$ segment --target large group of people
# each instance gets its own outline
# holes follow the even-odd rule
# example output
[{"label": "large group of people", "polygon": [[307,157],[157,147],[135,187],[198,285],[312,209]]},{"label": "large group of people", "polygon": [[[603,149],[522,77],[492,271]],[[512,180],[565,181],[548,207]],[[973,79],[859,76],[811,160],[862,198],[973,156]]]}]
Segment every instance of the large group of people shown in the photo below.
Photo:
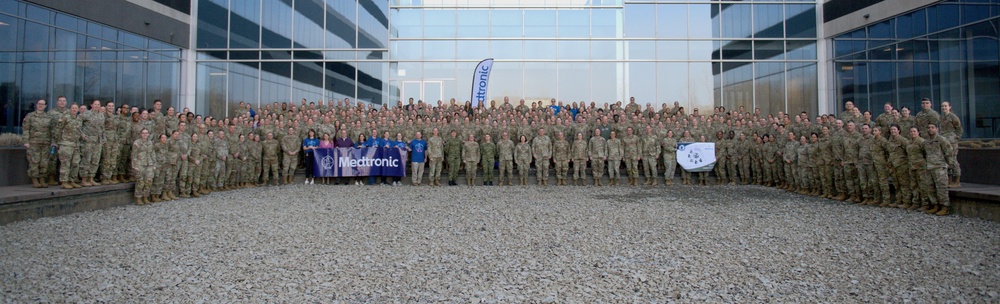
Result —
[{"label": "large group of people", "polygon": [[[657,109],[647,103],[644,108],[632,99],[626,104],[558,103],[554,100],[513,104],[506,98],[488,105],[437,101],[436,105],[410,99],[404,104],[376,106],[347,99],[313,102],[267,104],[257,109],[242,102],[230,117],[199,116],[187,109],[164,108],[158,99],[149,110],[95,100],[89,105],[67,104],[66,98],[59,97],[55,108],[47,111],[46,100],[38,100],[35,111],[24,117],[23,131],[29,164],[28,174],[35,186],[72,188],[135,181],[135,203],[145,204],[241,188],[292,183],[298,166],[306,166],[306,184],[316,184],[311,155],[315,149],[349,147],[396,147],[409,150],[410,185],[442,186],[443,175],[448,185],[458,185],[459,171],[465,172],[465,185],[527,185],[531,167],[538,185],[548,186],[554,170],[555,185],[620,186],[623,167],[627,186],[673,184],[679,170],[681,184],[709,184],[709,172],[690,173],[676,164],[678,142],[715,142],[714,184],[751,184],[776,187],[797,193],[867,205],[904,208],[940,215],[950,214],[947,187],[958,187],[961,173],[956,157],[963,126],[945,101],[936,112],[930,99],[922,100],[920,111],[912,117],[909,108],[895,109],[887,102],[878,118],[846,101],[843,113],[809,117],[805,111],[797,115],[717,107],[712,114],[689,113],[677,103]],[[371,176],[366,179],[320,178],[320,184],[388,184],[388,178]],[[403,185],[399,178],[393,178],[391,185]]]}]

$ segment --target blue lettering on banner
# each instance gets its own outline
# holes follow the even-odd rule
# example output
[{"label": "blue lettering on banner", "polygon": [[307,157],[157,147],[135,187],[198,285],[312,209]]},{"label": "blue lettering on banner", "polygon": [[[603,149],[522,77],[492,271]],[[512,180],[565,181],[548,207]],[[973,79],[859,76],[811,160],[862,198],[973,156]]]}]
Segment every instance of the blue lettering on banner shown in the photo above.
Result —
[{"label": "blue lettering on banner", "polygon": [[405,168],[408,155],[406,149],[377,147],[379,148],[338,148],[318,149],[314,150],[313,157],[318,166],[314,166],[314,174],[318,177],[338,177],[361,176],[405,176]]}]

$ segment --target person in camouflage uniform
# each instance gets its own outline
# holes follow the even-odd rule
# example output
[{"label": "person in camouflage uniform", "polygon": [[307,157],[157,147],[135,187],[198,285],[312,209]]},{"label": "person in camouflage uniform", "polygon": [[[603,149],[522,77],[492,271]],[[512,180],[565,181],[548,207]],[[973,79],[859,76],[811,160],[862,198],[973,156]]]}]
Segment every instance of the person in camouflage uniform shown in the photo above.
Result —
[{"label": "person in camouflage uniform", "polygon": [[[797,169],[796,176],[797,193],[805,195],[815,195],[816,193],[813,187],[815,179],[812,175],[815,169],[815,165],[811,157],[810,152],[812,148],[810,143],[805,135],[799,136],[799,144],[796,149],[796,166],[793,166]],[[811,134],[808,138],[812,138]]]},{"label": "person in camouflage uniform", "polygon": [[935,124],[929,123],[927,127],[928,131],[927,139],[925,141],[926,166],[929,178],[929,182],[921,187],[927,189],[933,189],[929,196],[934,206],[924,211],[928,214],[935,214],[941,216],[950,214],[950,200],[948,195],[947,184],[948,179],[947,172],[947,160],[951,147],[949,140],[938,135],[938,129]]},{"label": "person in camouflage uniform", "polygon": [[59,165],[59,179],[64,189],[79,188],[82,186],[74,181],[78,174],[80,159],[80,154],[78,150],[81,139],[82,120],[78,117],[79,111],[79,105],[72,104],[69,111],[58,119],[58,129],[59,139],[58,143]]},{"label": "person in camouflage uniform", "polygon": [[626,130],[626,135],[622,139],[622,144],[624,152],[624,160],[626,164],[626,169],[629,179],[628,185],[637,186],[637,181],[639,174],[638,167],[638,163],[641,159],[642,155],[641,150],[641,143],[638,137],[633,134],[633,129],[629,126]]},{"label": "person in camouflage uniform", "polygon": [[[432,128],[432,134],[427,141],[428,145],[426,153],[428,160],[428,171],[429,185],[441,186],[440,182],[442,167],[442,163],[444,159],[444,140],[439,135],[439,128]],[[501,179],[502,177],[503,171],[501,171]]]},{"label": "person in camouflage uniform", "polygon": [[445,143],[445,150],[444,150],[449,172],[448,173],[449,185],[451,186],[458,185],[455,181],[457,178],[459,170],[461,166],[462,157],[462,141],[459,139],[457,130],[451,130],[451,136]]},{"label": "person in camouflage uniform", "polygon": [[213,142],[214,152],[214,159],[215,163],[212,182],[213,182],[214,191],[222,191],[226,183],[226,179],[228,175],[226,169],[227,161],[230,155],[228,142],[226,139],[225,131],[219,130],[218,135]]},{"label": "person in camouflage uniform", "polygon": [[150,203],[150,192],[157,168],[156,154],[152,143],[149,139],[149,131],[143,128],[140,132],[140,138],[134,141],[130,150],[131,154],[131,169],[135,172],[136,180],[134,191],[135,201],[137,205],[144,205]]},{"label": "person in camouflage uniform", "polygon": [[784,147],[782,147],[782,151],[781,160],[784,164],[782,173],[786,182],[784,190],[789,191],[800,191],[801,188],[796,177],[796,172],[798,172],[798,159],[797,159],[800,142],[796,140],[796,134],[793,132],[787,132],[787,140]]},{"label": "person in camouflage uniform", "polygon": [[116,184],[120,182],[116,179],[118,161],[122,146],[125,146],[119,136],[119,128],[124,128],[124,125],[120,117],[115,113],[116,109],[113,102],[108,102],[105,106],[103,111],[104,119],[103,133],[104,137],[104,142],[102,148],[102,156],[100,161],[101,183],[105,185]]},{"label": "person in camouflage uniform", "polygon": [[574,186],[585,185],[586,181],[586,171],[588,155],[588,141],[584,139],[582,132],[577,132],[571,148],[571,156],[573,164],[573,172]]},{"label": "person in camouflage uniform", "polygon": [[914,117],[915,125],[913,126],[917,127],[920,133],[923,137],[927,137],[927,127],[929,124],[940,125],[941,123],[941,116],[938,112],[933,109],[931,100],[928,98],[923,98],[921,101],[921,111],[917,113]]},{"label": "person in camouflage uniform", "polygon": [[510,134],[506,131],[502,131],[502,139],[496,143],[498,156],[499,168],[499,184],[503,186],[505,179],[508,186],[513,186],[513,162],[515,145],[509,138]]},{"label": "person in camouflage uniform", "polygon": [[36,102],[34,111],[26,115],[22,123],[22,138],[26,150],[26,154],[28,162],[28,175],[32,182],[33,187],[38,188],[45,188],[48,186],[45,179],[48,175],[49,156],[54,148],[52,126],[52,116],[45,112],[46,104],[45,100],[40,99]]},{"label": "person in camouflage uniform", "polygon": [[891,135],[885,143],[886,154],[890,157],[891,172],[893,179],[893,185],[896,189],[895,204],[891,204],[890,207],[899,207],[909,205],[912,198],[911,188],[912,189],[906,148],[909,143],[907,139],[900,134],[900,130],[898,125],[893,125],[889,128]]},{"label": "person in camouflage uniform", "polygon": [[619,185],[621,164],[625,154],[623,141],[617,137],[617,131],[610,131],[610,137],[607,141],[607,157],[608,161],[607,165],[609,178],[610,178],[609,185]]},{"label": "person in camouflage uniform", "polygon": [[515,146],[514,156],[519,174],[520,180],[520,185],[527,185],[527,182],[532,155],[531,146],[527,140],[527,136],[521,135],[519,138],[519,143]]},{"label": "person in camouflage uniform", "polygon": [[933,190],[933,185],[929,178],[926,163],[924,140],[920,135],[919,129],[915,126],[909,128],[909,142],[906,147],[906,152],[909,166],[911,182],[911,191],[914,195],[909,206],[904,206],[911,210],[922,208],[924,212],[934,203],[935,199],[930,195]]},{"label": "person in camouflage uniform", "polygon": [[180,155],[181,151],[180,133],[175,130],[171,132],[170,140],[169,138],[167,148],[165,159],[165,167],[160,171],[165,173],[163,193],[162,194],[164,200],[174,200],[178,198],[174,193],[178,192],[178,183],[179,170],[181,159]]},{"label": "person in camouflage uniform", "polygon": [[602,180],[605,168],[605,164],[608,159],[608,150],[607,139],[602,136],[602,130],[599,128],[594,130],[594,135],[588,140],[588,158],[591,163],[591,172],[594,179],[594,186],[602,186]]},{"label": "person in camouflage uniform", "polygon": [[563,131],[555,131],[556,139],[552,145],[552,159],[554,163],[555,175],[557,179],[557,185],[565,185],[565,180],[568,172],[570,159],[571,145],[565,138]]},{"label": "person in camouflage uniform", "polygon": [[467,186],[472,187],[476,179],[476,170],[481,157],[479,144],[475,140],[474,134],[469,133],[467,141],[463,143],[461,152],[462,158],[465,164]]},{"label": "person in camouflage uniform", "polygon": [[846,132],[842,133],[841,138],[841,143],[844,149],[844,153],[841,165],[847,193],[847,199],[851,202],[856,204],[862,202],[861,197],[861,188],[859,184],[859,178],[858,163],[859,157],[861,136],[856,130],[856,124],[853,122],[848,122],[846,128]]},{"label": "person in camouflage uniform", "polygon": [[673,130],[668,130],[665,136],[660,141],[661,150],[664,167],[664,185],[674,185],[674,178],[677,165],[676,155],[677,147],[677,141],[674,137],[675,135]]},{"label": "person in camouflage uniform", "polygon": [[[184,198],[191,197],[201,197],[200,191],[200,167],[202,159],[200,137],[198,133],[187,136],[182,134],[181,137],[188,137],[188,140],[184,140],[180,148],[182,166],[179,173],[180,179],[179,185],[180,197]],[[179,128],[184,130],[184,124],[180,124]]]},{"label": "person in camouflage uniform", "polygon": [[875,142],[871,133],[872,128],[868,123],[861,125],[861,136],[858,143],[857,175],[861,193],[863,205],[873,205],[877,186],[874,184],[876,180],[877,176],[873,166],[873,146]]},{"label": "person in camouflage uniform", "polygon": [[[60,120],[67,114],[68,114],[70,109],[67,103],[67,99],[63,96],[59,96],[57,99],[56,107],[50,110],[49,111],[51,125],[50,128],[52,135],[52,143],[58,150],[58,144],[62,137],[61,131],[62,132]],[[56,152],[57,153],[48,153],[48,164],[46,172],[48,173],[48,177],[47,186],[55,186],[61,184],[58,182],[60,173],[59,166],[60,153]]]},{"label": "person in camouflage uniform", "polygon": [[961,138],[963,133],[963,129],[960,118],[952,112],[951,102],[945,101],[941,103],[942,114],[941,117],[941,125],[939,129],[940,135],[949,141],[952,146],[950,152],[947,156],[948,169],[950,169],[949,188],[957,188],[961,187],[960,179],[961,175],[961,168],[957,160],[958,146],[958,142]]},{"label": "person in camouflage uniform", "polygon": [[831,140],[830,129],[824,126],[822,129],[823,134],[816,146],[816,153],[813,154],[820,170],[819,175],[823,195],[821,196],[822,198],[833,199],[835,196],[833,167],[835,160],[832,155],[833,151],[831,147],[833,144]]},{"label": "person in camouflage uniform", "polygon": [[479,148],[480,156],[480,162],[483,172],[483,184],[491,186],[493,185],[494,177],[494,168],[496,160],[497,149],[496,145],[492,141],[492,136],[489,134],[485,134]]},{"label": "person in camouflage uniform", "polygon": [[750,172],[753,160],[751,158],[751,153],[752,143],[747,140],[746,134],[741,132],[735,145],[737,157],[735,164],[739,166],[739,179],[744,186],[750,183]]},{"label": "person in camouflage uniform", "polygon": [[[121,183],[128,182],[133,171],[131,169],[131,152],[132,142],[136,139],[132,137],[131,125],[134,123],[132,114],[130,114],[128,108],[126,107],[121,109],[121,111],[118,116],[119,124],[117,135],[119,139],[122,143],[121,148],[118,153],[118,162],[116,166],[117,170],[115,179]],[[136,120],[139,116],[135,116]]]},{"label": "person in camouflage uniform", "polygon": [[202,157],[200,169],[201,178],[201,183],[199,192],[203,195],[206,195],[211,193],[215,186],[214,175],[217,153],[214,141],[216,140],[214,131],[208,131],[206,126],[202,125],[199,130],[200,134],[204,134],[200,141],[201,145],[200,150]]},{"label": "person in camouflage uniform", "polygon": [[279,166],[280,143],[274,138],[274,134],[272,132],[268,132],[265,140],[261,143],[262,149],[263,167],[261,177],[264,184],[268,183],[272,176],[275,182],[275,186],[279,184],[280,169]]},{"label": "person in camouflage uniform", "polygon": [[643,172],[646,180],[644,184],[654,186],[658,185],[658,180],[659,174],[657,170],[657,162],[662,151],[658,137],[652,132],[652,128],[647,125],[645,129],[646,133],[640,140],[641,146],[641,158],[643,161]]},{"label": "person in camouflage uniform", "polygon": [[294,173],[298,164],[298,153],[301,148],[301,141],[298,136],[293,127],[289,127],[287,135],[285,135],[281,138],[280,143],[282,153],[282,175],[284,184],[292,184],[294,177]]},{"label": "person in camouflage uniform", "polygon": [[158,174],[154,176],[152,187],[150,188],[151,202],[156,203],[170,200],[164,196],[165,188],[168,173],[168,160],[169,138],[164,134],[159,134],[153,144],[153,148],[155,155],[155,160]]},{"label": "person in camouflage uniform", "polygon": [[96,175],[99,168],[102,147],[104,139],[104,130],[105,118],[102,105],[99,100],[94,100],[91,104],[90,110],[79,115],[82,122],[81,133],[82,142],[80,148],[80,167],[81,185],[87,187],[100,185],[92,180]]},{"label": "person in camouflage uniform", "polygon": [[873,173],[874,174],[870,183],[873,201],[870,205],[877,205],[881,207],[885,207],[891,204],[891,195],[888,181],[891,176],[890,171],[890,164],[886,152],[887,141],[882,135],[881,128],[873,128],[871,140],[871,154]]},{"label": "person in camouflage uniform", "polygon": [[716,175],[716,185],[726,184],[728,179],[726,174],[727,172],[727,168],[728,163],[727,158],[730,141],[725,140],[725,136],[723,131],[717,131],[715,139],[715,149],[716,163],[713,169]]},{"label": "person in camouflage uniform", "polygon": [[736,131],[730,130],[724,142],[726,143],[726,170],[727,168],[726,176],[729,181],[729,185],[735,185],[739,180],[738,171],[739,173],[741,155],[739,154],[740,150],[740,143],[736,136]]},{"label": "person in camouflage uniform", "polygon": [[548,173],[549,173],[548,167],[552,156],[552,140],[545,134],[546,128],[539,128],[538,131],[539,135],[532,140],[532,153],[536,168],[536,176],[539,185],[547,186]]}]

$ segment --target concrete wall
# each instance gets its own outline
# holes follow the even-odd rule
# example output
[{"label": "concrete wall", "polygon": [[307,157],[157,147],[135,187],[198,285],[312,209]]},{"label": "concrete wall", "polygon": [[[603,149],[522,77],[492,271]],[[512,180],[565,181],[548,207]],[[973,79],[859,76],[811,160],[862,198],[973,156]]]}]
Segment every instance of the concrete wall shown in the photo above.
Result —
[{"label": "concrete wall", "polygon": [[30,185],[31,182],[27,175],[27,166],[26,149],[22,147],[16,148],[0,148],[0,187],[7,186],[26,185]]},{"label": "concrete wall", "polygon": [[24,0],[32,3],[111,26],[171,44],[184,48],[189,48],[191,16],[151,0]]}]

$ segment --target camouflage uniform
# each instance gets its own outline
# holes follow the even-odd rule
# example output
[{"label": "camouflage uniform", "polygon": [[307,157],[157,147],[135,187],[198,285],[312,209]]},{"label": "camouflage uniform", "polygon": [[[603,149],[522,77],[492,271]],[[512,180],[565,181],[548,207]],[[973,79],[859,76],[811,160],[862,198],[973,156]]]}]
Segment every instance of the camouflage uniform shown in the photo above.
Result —
[{"label": "camouflage uniform", "polygon": [[117,115],[106,113],[103,115],[105,116],[103,129],[104,141],[102,149],[102,156],[100,162],[100,170],[102,177],[101,179],[104,184],[114,183],[114,176],[118,172],[117,167],[120,152],[121,154],[122,141],[119,135],[119,128],[124,127],[122,121]]},{"label": "camouflage uniform", "polygon": [[936,111],[932,109],[923,109],[914,116],[915,123],[922,137],[926,138],[928,135],[927,128],[928,130],[928,124],[941,125],[941,115]]},{"label": "camouflage uniform", "polygon": [[596,185],[600,185],[605,169],[605,163],[608,158],[608,147],[607,140],[602,136],[592,136],[588,143],[588,156],[591,162],[592,174]]},{"label": "camouflage uniform", "polygon": [[450,137],[445,143],[445,156],[447,160],[448,168],[448,178],[450,182],[456,180],[458,175],[459,170],[461,166],[461,155],[462,142],[459,138],[455,137]]},{"label": "camouflage uniform", "polygon": [[79,115],[82,122],[82,144],[80,148],[80,174],[83,179],[84,185],[92,185],[89,180],[96,176],[99,167],[101,156],[101,152],[104,140],[103,136],[105,125],[105,118],[103,113],[92,110]]},{"label": "camouflage uniform", "polygon": [[213,187],[220,189],[224,187],[227,180],[226,161],[229,156],[229,149],[228,142],[224,139],[216,137],[213,141],[214,153],[214,167],[211,181]]},{"label": "camouflage uniform", "polygon": [[534,158],[536,169],[536,177],[540,185],[546,185],[548,177],[548,168],[552,155],[552,140],[546,135],[539,135],[532,140],[532,153]]},{"label": "camouflage uniform", "polygon": [[862,136],[858,142],[858,161],[856,166],[857,176],[860,185],[860,193],[864,202],[869,202],[874,199],[875,189],[875,181],[877,177],[877,173],[874,171],[873,162],[873,147],[874,143],[873,136],[869,134],[869,135]]},{"label": "camouflage uniform", "polygon": [[557,179],[557,185],[561,184],[565,180],[569,170],[569,166],[571,147],[569,142],[565,138],[555,140],[552,145],[552,159],[554,163],[555,175]]},{"label": "camouflage uniform", "polygon": [[737,153],[738,157],[736,162],[739,166],[739,177],[742,184],[748,184],[750,181],[750,176],[751,166],[753,162],[751,158],[751,141],[749,140],[742,139],[736,142]]},{"label": "camouflage uniform", "polygon": [[266,139],[261,142],[263,165],[261,176],[263,183],[267,183],[272,175],[275,181],[279,181],[280,170],[278,161],[280,152],[280,146],[278,140],[272,138],[270,139]]},{"label": "camouflage uniform", "polygon": [[24,142],[30,144],[27,150],[28,170],[28,177],[34,179],[40,179],[43,184],[45,183],[44,179],[48,176],[48,170],[50,151],[53,143],[52,122],[52,116],[43,111],[33,111],[24,118],[22,125],[22,138]]},{"label": "camouflage uniform", "polygon": [[657,168],[657,161],[662,151],[658,137],[654,134],[648,134],[641,139],[643,167],[643,172],[646,179],[646,185],[656,185],[659,174]]},{"label": "camouflage uniform", "polygon": [[[298,153],[301,148],[301,140],[295,135],[286,135],[280,140],[280,144],[282,152],[282,175],[285,179],[285,183],[291,183],[294,176],[294,173],[297,168],[298,162]],[[290,153],[297,153],[294,155],[290,155]]]},{"label": "camouflage uniform", "polygon": [[906,152],[908,160],[911,182],[911,191],[913,194],[912,204],[918,206],[926,205],[933,202],[931,198],[933,189],[933,185],[926,167],[926,160],[924,139],[919,137],[910,139],[906,147]]},{"label": "camouflage uniform", "polygon": [[873,199],[881,205],[887,206],[891,201],[891,194],[888,181],[890,177],[890,166],[886,151],[887,140],[881,136],[876,137],[872,135],[871,142],[871,155],[873,175],[869,177],[871,190]]},{"label": "camouflage uniform", "polygon": [[513,164],[515,144],[509,139],[501,139],[496,145],[497,147],[499,163],[499,181],[502,186],[505,180],[506,180],[509,186],[513,184]]},{"label": "camouflage uniform", "polygon": [[930,180],[920,187],[929,191],[928,196],[933,204],[937,204],[945,206],[950,206],[950,201],[947,186],[948,182],[947,169],[947,158],[950,152],[951,146],[947,139],[939,135],[929,135],[924,143],[925,147],[927,175]]},{"label": "camouflage uniform", "polygon": [[[201,161],[200,144],[192,141],[189,135],[181,135],[182,140],[179,146],[179,154],[186,155],[185,159],[180,159],[179,178],[179,196],[184,197],[194,195],[200,185],[200,172],[199,168]],[[199,134],[199,141],[202,139]]]},{"label": "camouflage uniform", "polygon": [[960,181],[961,173],[961,168],[957,160],[958,146],[958,140],[962,137],[963,131],[961,121],[958,116],[951,112],[942,115],[939,137],[941,136],[948,140],[951,145],[950,153],[947,156],[947,160],[948,168],[951,172],[950,176],[954,177],[956,181]]},{"label": "camouflage uniform", "polygon": [[739,181],[738,173],[740,166],[740,157],[741,159],[740,151],[738,143],[740,143],[735,139],[727,139],[723,141],[726,142],[726,161],[727,177],[730,184],[734,184]]},{"label": "camouflage uniform", "polygon": [[620,167],[625,154],[623,140],[616,137],[607,140],[607,158],[608,162],[607,165],[609,178],[612,179],[610,185],[615,185],[620,178]]},{"label": "camouflage uniform", "polygon": [[730,146],[730,141],[723,139],[719,139],[717,138],[714,140],[715,144],[715,149],[716,163],[714,167],[714,171],[716,175],[717,183],[723,183],[728,180],[727,173],[728,160],[727,159],[728,151],[731,147]]},{"label": "camouflage uniform", "polygon": [[515,146],[514,157],[517,164],[520,180],[522,185],[526,184],[526,181],[528,177],[530,164],[532,159],[531,148],[530,144],[527,142],[522,142],[524,143],[519,143]]},{"label": "camouflage uniform", "polygon": [[166,177],[170,174],[169,155],[169,143],[170,139],[167,139],[168,143],[163,143],[157,140],[153,143],[153,147],[155,154],[155,160],[158,174],[154,175],[153,183],[150,192],[154,201],[159,201],[163,195],[165,190],[168,177]]},{"label": "camouflage uniform", "polygon": [[494,178],[494,169],[497,151],[497,146],[490,140],[486,140],[485,137],[480,145],[480,161],[483,172],[483,182],[492,185]]},{"label": "camouflage uniform", "polygon": [[844,165],[842,165],[843,175],[847,195],[855,202],[860,202],[861,190],[858,184],[859,178],[858,163],[860,147],[859,147],[861,136],[858,132],[844,132],[841,139],[844,151],[843,159]]},{"label": "camouflage uniform", "polygon": [[59,124],[59,141],[58,145],[59,165],[59,181],[65,183],[71,183],[75,186],[75,181],[78,176],[79,167],[81,159],[81,153],[77,153],[81,138],[82,120],[78,117],[68,112],[58,120]]},{"label": "camouflage uniform", "polygon": [[800,190],[799,182],[797,181],[796,174],[799,170],[797,160],[799,144],[800,145],[798,141],[790,140],[785,144],[781,158],[783,162],[783,169],[784,179],[787,185],[787,190]]},{"label": "camouflage uniform", "polygon": [[151,195],[151,188],[157,169],[156,154],[154,150],[153,143],[149,140],[140,139],[134,141],[130,150],[131,154],[131,163],[136,179],[134,194],[135,198],[145,198]]},{"label": "camouflage uniform", "polygon": [[661,152],[665,170],[664,171],[664,179],[666,184],[673,184],[673,180],[677,166],[676,159],[677,142],[674,138],[668,137],[664,137],[660,140]]},{"label": "camouflage uniform", "polygon": [[817,164],[819,170],[818,175],[814,176],[818,178],[820,183],[817,187],[822,189],[822,197],[826,198],[830,198],[834,197],[833,175],[832,168],[834,161],[831,148],[832,144],[829,136],[820,138],[818,142],[815,145],[815,153],[812,153],[814,160]]},{"label": "camouflage uniform", "polygon": [[891,171],[896,192],[896,205],[902,205],[910,203],[912,197],[911,188],[912,190],[909,168],[907,161],[906,149],[908,142],[903,136],[891,137],[885,143],[886,153],[889,156],[892,169]]},{"label": "camouflage uniform", "polygon": [[637,179],[639,174],[638,167],[638,162],[641,155],[641,144],[637,136],[633,135],[627,135],[621,139],[624,152],[624,161],[625,159],[627,173],[630,180],[630,184],[637,183]]},{"label": "camouflage uniform", "polygon": [[439,136],[433,135],[427,141],[428,146],[427,147],[426,154],[428,161],[429,172],[428,177],[431,184],[436,184],[440,187],[440,179],[442,168],[442,164],[444,157],[444,140]]},{"label": "camouflage uniform", "polygon": [[476,172],[478,163],[481,157],[479,144],[474,141],[464,141],[462,147],[462,159],[465,164],[467,185],[472,186],[476,179]]},{"label": "camouflage uniform", "polygon": [[582,178],[585,183],[586,179],[586,171],[588,155],[588,141],[585,139],[579,139],[572,142],[571,156],[573,163],[573,173],[574,185],[577,185],[579,180]]}]

